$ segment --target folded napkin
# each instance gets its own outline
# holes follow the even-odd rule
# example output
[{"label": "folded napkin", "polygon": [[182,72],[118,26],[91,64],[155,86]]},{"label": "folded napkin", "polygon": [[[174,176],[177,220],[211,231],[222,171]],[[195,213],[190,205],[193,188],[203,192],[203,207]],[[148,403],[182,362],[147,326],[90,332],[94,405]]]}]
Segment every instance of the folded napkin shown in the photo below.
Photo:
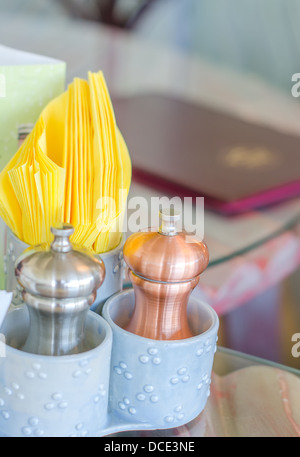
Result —
[{"label": "folded napkin", "polygon": [[131,180],[131,163],[128,150],[116,123],[113,107],[105,80],[102,72],[94,73],[88,72],[88,81],[77,78],[68,86],[68,90],[50,102],[42,112],[32,131],[12,159],[0,174],[0,215],[16,236],[27,244],[32,245],[51,241],[50,226],[64,222],[70,223],[76,228],[71,240],[100,254],[112,249],[119,244],[122,234],[124,213]]}]

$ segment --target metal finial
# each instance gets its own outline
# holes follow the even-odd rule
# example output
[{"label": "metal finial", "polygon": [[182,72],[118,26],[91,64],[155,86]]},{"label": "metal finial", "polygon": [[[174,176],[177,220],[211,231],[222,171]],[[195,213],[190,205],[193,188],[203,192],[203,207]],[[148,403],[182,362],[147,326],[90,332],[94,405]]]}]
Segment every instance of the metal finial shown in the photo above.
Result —
[{"label": "metal finial", "polygon": [[160,210],[160,217],[161,225],[160,223],[159,233],[165,235],[169,236],[173,236],[177,234],[176,224],[180,219],[180,212],[176,210],[172,207],[169,208]]}]

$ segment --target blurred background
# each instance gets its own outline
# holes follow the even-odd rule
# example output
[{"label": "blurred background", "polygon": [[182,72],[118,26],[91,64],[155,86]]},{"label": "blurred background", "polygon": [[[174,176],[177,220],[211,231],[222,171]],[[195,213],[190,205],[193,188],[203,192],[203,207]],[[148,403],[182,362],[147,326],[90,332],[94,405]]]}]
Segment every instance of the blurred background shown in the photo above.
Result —
[{"label": "blurred background", "polygon": [[[157,137],[162,143],[166,154],[173,126],[167,131],[162,124],[154,126],[161,131],[141,130],[140,139],[133,138],[135,130],[144,128],[138,124],[136,105],[123,105],[122,99],[143,94],[158,94],[212,110],[211,114],[222,113],[257,127],[268,129],[268,137],[281,144],[281,151],[289,151],[289,165],[295,174],[285,175],[284,184],[293,184],[297,190],[285,199],[278,197],[276,204],[266,208],[250,207],[233,217],[208,209],[205,215],[205,232],[208,245],[212,252],[210,265],[197,292],[217,310],[221,319],[219,343],[228,348],[300,369],[300,358],[292,354],[293,335],[300,333],[300,254],[299,233],[300,205],[299,201],[300,161],[296,151],[300,152],[300,111],[298,98],[292,96],[292,76],[300,71],[300,4],[298,0],[58,0],[0,0],[0,43],[26,51],[41,53],[67,62],[67,81],[95,69],[105,69],[111,92],[116,101],[116,116],[133,157],[133,166],[143,143],[149,145]],[[161,190],[153,177],[151,164],[146,163],[143,177],[152,177],[152,181],[139,179],[133,181],[133,194],[158,195]],[[231,135],[247,126],[238,123],[231,126]],[[164,114],[171,118],[177,110],[169,104]],[[211,126],[211,138],[219,135]],[[192,149],[199,141],[190,139]],[[184,119],[180,117],[180,122],[184,130]],[[197,192],[201,196],[201,181]],[[217,183],[212,176],[212,186]],[[150,105],[145,105],[144,114]],[[132,123],[127,122],[132,115]],[[191,169],[195,167],[191,159]]]},{"label": "blurred background", "polygon": [[258,0],[102,0],[10,0],[0,0],[1,11],[21,15],[26,14],[40,17],[69,18],[79,18],[127,29],[132,29],[137,33],[147,38],[205,58],[220,65],[235,69],[241,72],[263,78],[284,91],[291,91],[291,75],[299,71],[300,34],[298,24],[300,12],[300,6],[298,0],[266,0],[262,2]]}]

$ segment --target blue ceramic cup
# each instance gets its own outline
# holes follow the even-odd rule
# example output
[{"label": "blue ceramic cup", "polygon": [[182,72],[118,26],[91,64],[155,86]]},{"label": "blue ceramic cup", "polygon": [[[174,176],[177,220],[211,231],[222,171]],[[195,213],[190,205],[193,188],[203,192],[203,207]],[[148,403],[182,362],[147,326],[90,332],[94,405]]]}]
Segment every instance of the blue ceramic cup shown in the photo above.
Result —
[{"label": "blue ceramic cup", "polygon": [[134,308],[134,293],[131,289],[117,294],[109,299],[104,305],[102,314],[113,330],[113,343],[111,361],[109,407],[115,417],[124,422],[142,424],[144,428],[155,429],[176,427],[188,422],[196,417],[205,407],[210,391],[211,372],[215,353],[219,321],[216,313],[211,307],[191,297],[188,304],[188,313],[190,326],[195,336],[184,340],[164,341],[153,340],[133,334],[123,329],[129,320]]},{"label": "blue ceramic cup", "polygon": [[86,340],[90,349],[83,353],[63,356],[46,356],[31,354],[20,350],[26,339],[29,327],[29,317],[27,307],[22,305],[13,307],[8,313],[0,330],[6,341],[5,352],[0,359],[0,436],[19,437],[41,437],[96,436],[102,433],[107,421],[107,414],[109,391],[110,360],[112,343],[112,332],[110,327],[101,316],[91,311],[88,312],[85,331]]}]

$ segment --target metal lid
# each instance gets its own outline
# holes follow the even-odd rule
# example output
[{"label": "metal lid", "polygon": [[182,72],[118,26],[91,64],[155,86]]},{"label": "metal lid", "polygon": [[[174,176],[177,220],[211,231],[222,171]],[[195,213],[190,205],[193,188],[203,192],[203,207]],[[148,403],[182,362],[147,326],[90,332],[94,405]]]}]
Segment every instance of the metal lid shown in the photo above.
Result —
[{"label": "metal lid", "polygon": [[40,296],[60,299],[69,298],[86,297],[92,294],[99,288],[103,281],[105,276],[105,267],[103,261],[95,257],[91,252],[84,248],[73,245],[68,238],[74,233],[74,228],[68,224],[63,224],[50,229],[54,236],[54,240],[51,245],[41,245],[27,249],[24,253],[17,261],[15,271],[16,277],[18,282],[24,290],[30,294]]},{"label": "metal lid", "polygon": [[136,233],[130,236],[125,243],[124,248],[124,259],[129,268],[137,275],[148,280],[164,282],[175,282],[191,280],[201,274],[207,266],[209,261],[209,254],[206,244],[195,237],[189,235],[183,232],[178,233],[176,229],[176,223],[180,218],[180,214],[172,209],[168,209],[160,212],[161,225],[158,231],[154,232],[150,230]]}]

